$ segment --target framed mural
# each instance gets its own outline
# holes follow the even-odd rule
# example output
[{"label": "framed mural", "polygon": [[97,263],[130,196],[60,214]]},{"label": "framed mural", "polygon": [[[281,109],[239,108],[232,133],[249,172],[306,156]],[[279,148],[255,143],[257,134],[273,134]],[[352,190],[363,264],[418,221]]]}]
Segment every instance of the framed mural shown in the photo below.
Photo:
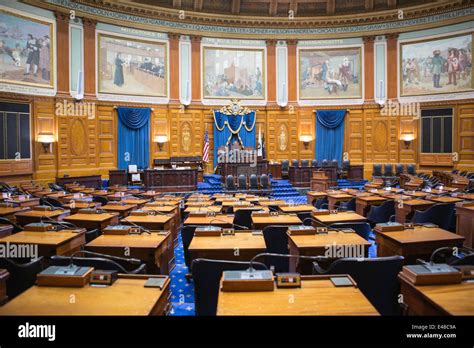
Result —
[{"label": "framed mural", "polygon": [[100,33],[98,35],[98,92],[106,94],[133,95],[138,96],[163,97],[167,97],[167,81],[168,77],[167,56],[167,46],[165,42],[146,41],[122,37],[107,35]]},{"label": "framed mural", "polygon": [[441,38],[423,40],[400,43],[400,96],[413,96],[431,94],[450,93],[470,91],[474,89],[472,70],[472,40],[474,34],[470,33],[460,35]]},{"label": "framed mural", "polygon": [[0,82],[4,83],[26,85],[37,87],[50,88],[54,88],[54,62],[53,23],[36,19],[10,12],[0,9]]},{"label": "framed mural", "polygon": [[362,55],[360,47],[349,47],[345,48],[333,48],[299,49],[299,99],[315,99],[362,98]]},{"label": "framed mural", "polygon": [[203,97],[209,99],[216,98],[261,99],[265,99],[265,74],[264,49],[249,49],[227,48],[203,47]]}]

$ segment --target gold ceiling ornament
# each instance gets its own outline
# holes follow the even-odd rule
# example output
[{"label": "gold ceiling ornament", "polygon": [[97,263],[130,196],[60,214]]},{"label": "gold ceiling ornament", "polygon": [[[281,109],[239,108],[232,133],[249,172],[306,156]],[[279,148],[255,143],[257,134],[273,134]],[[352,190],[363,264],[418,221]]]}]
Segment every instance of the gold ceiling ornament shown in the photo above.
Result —
[{"label": "gold ceiling ornament", "polygon": [[224,106],[220,109],[220,112],[226,115],[231,115],[238,116],[236,115],[242,116],[251,113],[252,111],[246,107],[245,107],[241,105],[241,101],[239,99],[233,98],[228,105]]}]

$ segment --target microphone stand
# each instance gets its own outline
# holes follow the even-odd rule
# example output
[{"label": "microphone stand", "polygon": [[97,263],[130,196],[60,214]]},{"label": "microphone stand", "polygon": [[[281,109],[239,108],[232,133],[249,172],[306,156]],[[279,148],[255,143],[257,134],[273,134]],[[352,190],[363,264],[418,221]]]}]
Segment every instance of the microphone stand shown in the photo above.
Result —
[{"label": "microphone stand", "polygon": [[261,257],[268,256],[276,257],[289,258],[305,259],[309,260],[318,261],[325,261],[329,260],[329,258],[324,256],[312,256],[294,255],[288,254],[268,253],[260,253],[253,257],[249,262],[250,266],[248,270],[251,272],[255,271],[254,267],[253,269],[253,264],[255,260]]},{"label": "microphone stand", "polygon": [[121,219],[127,222],[135,227],[139,228],[139,230],[145,233],[151,234],[150,230],[149,230],[142,226],[138,225],[135,223],[131,221],[126,218]]}]

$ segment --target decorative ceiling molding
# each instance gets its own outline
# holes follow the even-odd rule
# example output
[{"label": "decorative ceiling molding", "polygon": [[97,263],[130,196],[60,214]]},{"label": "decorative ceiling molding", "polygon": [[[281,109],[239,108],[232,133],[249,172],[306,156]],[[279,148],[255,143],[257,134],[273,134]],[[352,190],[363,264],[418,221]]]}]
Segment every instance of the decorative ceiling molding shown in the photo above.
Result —
[{"label": "decorative ceiling molding", "polygon": [[129,26],[146,30],[172,32],[189,35],[267,39],[266,38],[290,39],[296,36],[300,39],[316,39],[334,37],[350,37],[366,35],[383,35],[389,33],[397,33],[431,28],[469,21],[474,19],[474,7],[470,6],[470,1],[444,1],[404,8],[404,20],[398,20],[398,9],[357,14],[313,17],[296,17],[292,19],[277,17],[263,17],[213,14],[190,11],[185,11],[183,20],[179,18],[181,10],[134,3],[130,0],[118,0],[114,1],[104,0],[23,0],[24,2],[52,10],[68,11],[72,9],[76,11],[76,16],[92,18],[96,20],[121,26]]}]

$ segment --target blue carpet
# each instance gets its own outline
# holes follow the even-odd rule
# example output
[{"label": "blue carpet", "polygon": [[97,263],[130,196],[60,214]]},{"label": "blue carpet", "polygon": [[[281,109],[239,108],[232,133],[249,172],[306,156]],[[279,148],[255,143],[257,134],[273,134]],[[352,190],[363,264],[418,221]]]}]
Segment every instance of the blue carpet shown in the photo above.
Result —
[{"label": "blue carpet", "polygon": [[175,253],[175,258],[176,266],[170,275],[171,281],[171,298],[172,308],[170,314],[172,316],[190,316],[194,315],[194,287],[192,281],[188,282],[184,276],[188,273],[188,269],[184,261],[184,254],[181,234],[179,234],[179,241],[177,246],[174,251]]}]

